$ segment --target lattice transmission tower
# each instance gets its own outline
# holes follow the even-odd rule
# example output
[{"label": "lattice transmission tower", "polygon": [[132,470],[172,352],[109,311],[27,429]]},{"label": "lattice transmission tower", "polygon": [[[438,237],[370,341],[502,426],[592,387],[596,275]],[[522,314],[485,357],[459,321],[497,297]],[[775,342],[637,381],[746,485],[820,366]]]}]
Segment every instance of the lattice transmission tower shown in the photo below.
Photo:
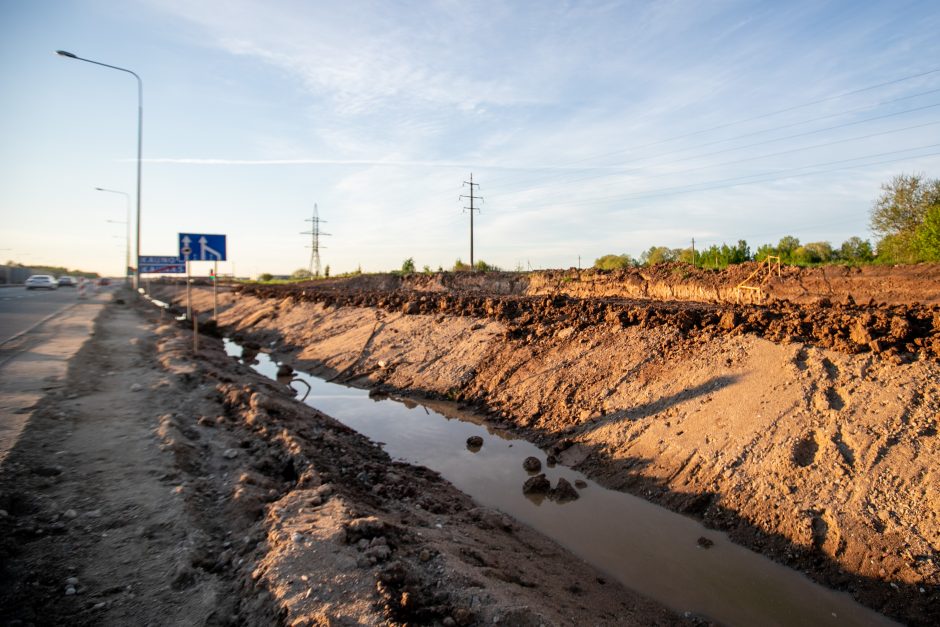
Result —
[{"label": "lattice transmission tower", "polygon": [[320,237],[331,235],[320,230],[320,224],[327,221],[321,220],[318,215],[318,207],[315,202],[312,217],[304,221],[311,222],[311,227],[309,231],[302,232],[301,235],[311,235],[311,243],[306,247],[311,249],[311,253],[308,270],[314,277],[319,278],[321,271],[320,251],[321,247],[320,242]]}]

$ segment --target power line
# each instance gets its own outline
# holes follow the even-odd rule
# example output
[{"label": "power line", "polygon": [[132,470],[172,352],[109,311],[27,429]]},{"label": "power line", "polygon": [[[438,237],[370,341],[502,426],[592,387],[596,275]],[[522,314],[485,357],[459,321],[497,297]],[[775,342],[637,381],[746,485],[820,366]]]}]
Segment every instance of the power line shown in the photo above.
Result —
[{"label": "power line", "polygon": [[[861,167],[891,163],[917,157],[940,156],[940,152],[936,152],[918,155],[911,155],[890,160],[859,164],[800,174],[777,176],[780,172],[794,172],[805,169],[837,164],[846,163],[906,152],[931,148],[940,147],[939,143],[899,150],[867,155],[850,159],[826,162],[782,170],[775,173],[763,173],[700,183],[694,185],[671,187],[649,190],[622,195],[617,195],[602,197],[570,203],[568,206],[579,206],[629,200],[634,200],[660,196],[712,190],[801,177],[846,169],[852,167]],[[542,203],[533,205],[526,205],[526,209],[538,208],[552,205],[558,203]],[[770,177],[758,180],[735,183],[733,182],[758,177]],[[704,184],[708,187],[699,187]]]},{"label": "power line", "polygon": [[313,276],[319,278],[321,270],[320,251],[321,246],[318,239],[322,236],[328,236],[331,234],[320,231],[320,224],[327,221],[321,220],[318,215],[318,207],[315,202],[312,217],[304,220],[311,223],[311,230],[300,233],[303,235],[311,235],[311,244],[306,247],[311,249],[311,254],[308,268],[308,272]]},{"label": "power line", "polygon": [[[848,127],[934,108],[940,107],[940,103],[931,104],[880,115],[804,132],[784,136],[711,152],[692,155],[664,163],[651,165],[670,165],[699,158],[712,156],[778,142],[812,135],[832,130]],[[635,167],[624,170],[596,173],[573,179],[568,179],[559,182],[566,184],[591,179],[618,175],[642,170],[642,167]],[[739,139],[761,133],[780,129],[776,128],[708,143],[692,147],[692,149]],[[648,157],[654,159],[690,149],[685,148],[655,155]],[[629,161],[621,165],[643,161],[643,157]],[[936,92],[940,90],[934,90],[919,95]],[[785,128],[789,125],[779,128]]]},{"label": "power line", "polygon": [[479,200],[483,203],[483,198],[479,196],[474,196],[474,187],[479,187],[479,184],[473,182],[473,175],[471,172],[470,177],[470,181],[464,181],[462,185],[469,185],[470,189],[470,195],[460,195],[459,199],[469,198],[470,202],[470,207],[464,207],[464,210],[469,210],[470,216],[470,264],[471,270],[474,266],[474,242],[473,219],[474,211],[480,211],[480,209],[474,206],[474,201]]},{"label": "power line", "polygon": [[[930,70],[846,92],[764,113],[759,115],[740,119],[699,130],[681,134],[638,146],[595,155],[582,158],[562,164],[562,166],[567,166],[621,154],[631,151],[650,147],[738,125],[801,109],[826,102],[843,98],[899,83],[934,74],[940,72],[940,68],[935,68]],[[552,169],[560,166],[536,168],[535,171]],[[495,184],[499,186],[499,179]]]},{"label": "power line", "polygon": [[[671,176],[713,168],[758,160],[778,156],[812,150],[829,146],[863,140],[896,133],[923,128],[940,124],[940,120],[921,124],[831,141],[772,153],[768,153],[727,161],[651,175],[645,175],[644,179],[660,178],[666,176]],[[651,165],[658,166],[667,166],[703,156],[710,156],[717,153],[710,153],[670,162]],[[645,168],[634,168],[607,175],[608,176],[621,175],[642,170]],[[565,184],[586,180],[593,177],[585,177],[578,179],[568,180]],[[755,146],[753,144],[742,148]]]}]

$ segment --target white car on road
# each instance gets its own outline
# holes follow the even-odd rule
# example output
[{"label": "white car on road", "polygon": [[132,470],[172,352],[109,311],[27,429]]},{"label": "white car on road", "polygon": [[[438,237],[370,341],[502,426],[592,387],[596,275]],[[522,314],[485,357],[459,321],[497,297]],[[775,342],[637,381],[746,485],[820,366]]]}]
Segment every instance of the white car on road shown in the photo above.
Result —
[{"label": "white car on road", "polygon": [[27,290],[36,289],[49,289],[54,290],[58,288],[58,283],[54,277],[49,275],[32,275],[26,280],[25,285]]}]

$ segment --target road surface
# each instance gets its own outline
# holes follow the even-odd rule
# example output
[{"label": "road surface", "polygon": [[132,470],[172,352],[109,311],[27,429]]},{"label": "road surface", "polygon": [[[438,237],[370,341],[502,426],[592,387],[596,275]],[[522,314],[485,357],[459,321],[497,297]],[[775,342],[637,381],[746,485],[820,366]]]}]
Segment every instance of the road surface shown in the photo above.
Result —
[{"label": "road surface", "polygon": [[[0,288],[0,343],[7,341],[48,317],[67,308],[77,302],[81,302],[78,297],[78,288],[61,288],[57,290],[27,290],[23,287]],[[89,300],[94,300],[94,291],[88,291]],[[106,291],[114,288],[99,288]]]}]

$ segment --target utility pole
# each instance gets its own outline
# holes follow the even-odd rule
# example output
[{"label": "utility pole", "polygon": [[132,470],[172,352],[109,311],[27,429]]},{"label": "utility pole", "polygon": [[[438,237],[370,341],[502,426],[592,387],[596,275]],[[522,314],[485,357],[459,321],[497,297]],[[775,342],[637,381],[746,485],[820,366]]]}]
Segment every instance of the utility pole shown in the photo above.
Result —
[{"label": "utility pole", "polygon": [[695,243],[694,236],[691,241],[692,245],[692,263],[693,267],[696,267],[695,258]]},{"label": "utility pole", "polygon": [[327,222],[318,218],[318,207],[315,202],[313,213],[311,218],[305,220],[311,223],[311,230],[300,233],[303,235],[311,235],[311,244],[307,247],[311,249],[311,254],[308,269],[312,276],[319,278],[321,270],[321,265],[319,252],[320,248],[319,238],[322,236],[328,236],[331,234],[320,231],[320,223]]},{"label": "utility pole", "polygon": [[471,271],[474,267],[474,248],[473,225],[473,217],[474,211],[479,211],[480,209],[474,206],[475,200],[483,201],[483,198],[474,194],[474,187],[479,187],[479,183],[474,183],[472,173],[470,176],[470,181],[464,181],[462,185],[469,185],[470,189],[470,195],[460,195],[459,199],[469,198],[470,202],[470,207],[464,207],[464,210],[469,210],[470,214],[470,263]]}]

